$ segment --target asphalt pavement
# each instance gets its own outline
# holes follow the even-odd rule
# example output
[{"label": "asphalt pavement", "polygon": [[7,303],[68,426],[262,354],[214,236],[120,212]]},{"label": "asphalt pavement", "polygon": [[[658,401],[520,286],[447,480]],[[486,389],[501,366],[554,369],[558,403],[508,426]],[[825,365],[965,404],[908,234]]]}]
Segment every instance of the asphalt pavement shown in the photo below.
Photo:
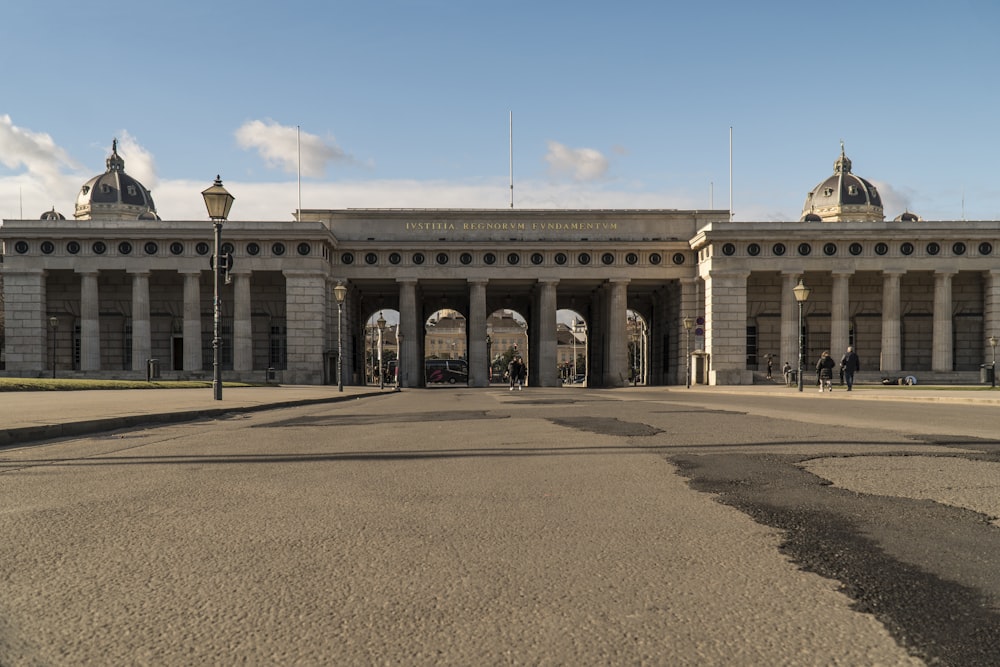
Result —
[{"label": "asphalt pavement", "polygon": [[[248,412],[320,403],[353,400],[394,392],[393,388],[380,388],[372,386],[345,386],[342,391],[337,386],[290,385],[224,388],[222,401],[213,400],[212,388],[194,389],[153,389],[11,392],[0,392],[0,448],[65,437],[74,437],[149,424],[170,423],[213,417],[230,412]],[[818,392],[815,387],[805,386],[802,392],[780,383],[741,386],[643,387],[625,387],[614,391],[626,392],[635,390],[673,392],[769,396],[810,400],[887,401],[916,401],[946,403],[967,403],[1000,406],[1000,388],[991,391],[984,387],[948,387],[856,386],[854,392],[847,392],[844,387],[836,386],[832,392]],[[585,387],[569,386],[566,391],[596,391]],[[501,391],[505,386],[495,385],[482,391]],[[449,388],[432,388],[431,391],[447,391]]]}]

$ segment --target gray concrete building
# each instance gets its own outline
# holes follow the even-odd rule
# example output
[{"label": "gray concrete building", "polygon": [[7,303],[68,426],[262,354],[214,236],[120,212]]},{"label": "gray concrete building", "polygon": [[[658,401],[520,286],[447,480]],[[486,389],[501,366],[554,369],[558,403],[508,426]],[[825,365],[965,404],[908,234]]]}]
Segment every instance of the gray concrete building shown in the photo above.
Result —
[{"label": "gray concrete building", "polygon": [[[588,386],[621,386],[629,382],[635,358],[641,358],[646,385],[683,384],[689,370],[695,383],[744,384],[755,381],[766,354],[795,365],[801,332],[808,369],[824,349],[838,358],[853,343],[862,357],[861,379],[914,375],[928,381],[975,382],[994,351],[988,340],[1000,332],[1000,221],[926,221],[908,211],[887,222],[876,187],[856,174],[842,149],[831,175],[809,192],[798,222],[731,222],[726,210],[306,209],[283,221],[232,221],[224,224],[222,252],[232,253],[234,264],[222,293],[222,366],[225,380],[263,380],[270,368],[281,383],[364,383],[366,376],[365,322],[382,311],[398,311],[399,355],[403,386],[422,384],[427,319],[441,309],[456,309],[465,319],[470,386],[488,386],[488,317],[497,311],[517,311],[527,323],[529,386],[559,385],[557,310],[579,313],[587,332]],[[33,220],[3,221],[4,374],[145,378],[151,358],[168,378],[211,378],[212,367],[213,290],[211,222],[161,220],[149,191],[127,174],[114,144],[104,173],[82,185],[72,221],[52,210]],[[801,280],[811,288],[800,331],[794,288]],[[333,289],[339,282],[348,288],[339,318]],[[642,319],[642,337],[629,336],[629,313]],[[337,377],[337,354],[343,347],[342,379]]]}]

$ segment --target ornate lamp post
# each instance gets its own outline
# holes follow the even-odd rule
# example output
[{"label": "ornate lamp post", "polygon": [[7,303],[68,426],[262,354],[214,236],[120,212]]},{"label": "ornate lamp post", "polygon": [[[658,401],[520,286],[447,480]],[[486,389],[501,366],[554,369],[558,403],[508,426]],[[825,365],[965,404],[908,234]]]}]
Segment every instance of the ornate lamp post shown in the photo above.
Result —
[{"label": "ornate lamp post", "polygon": [[404,336],[400,330],[402,325],[398,322],[396,331],[397,333],[397,368],[396,391],[400,391],[403,381],[403,376],[402,353]]},{"label": "ornate lamp post", "polygon": [[343,371],[342,367],[343,345],[342,320],[342,309],[347,293],[347,289],[342,282],[339,282],[333,289],[334,294],[338,307],[338,351],[337,364],[338,386],[338,391],[343,392]]},{"label": "ornate lamp post", "polygon": [[492,351],[492,338],[490,334],[491,333],[487,333],[486,340],[487,351],[488,371],[488,385],[491,384],[492,378],[493,368]]},{"label": "ornate lamp post", "polygon": [[689,390],[691,388],[690,357],[690,335],[694,322],[691,317],[685,317],[683,320],[683,325],[686,333],[685,356],[685,372],[686,386]]},{"label": "ornate lamp post", "polygon": [[213,185],[202,192],[203,198],[210,218],[213,222],[214,236],[213,270],[214,278],[213,329],[213,395],[215,400],[222,400],[222,381],[220,361],[221,335],[221,313],[220,300],[222,263],[220,253],[222,224],[227,220],[234,198],[223,186],[218,174]]},{"label": "ornate lamp post", "polygon": [[798,358],[797,383],[799,392],[803,392],[803,374],[804,352],[803,308],[803,305],[809,297],[811,289],[806,286],[801,278],[798,283],[793,289],[793,293],[798,304]]},{"label": "ornate lamp post", "polygon": [[996,388],[996,350],[998,339],[996,336],[991,336],[988,341],[992,349],[991,379],[991,389]]},{"label": "ornate lamp post", "polygon": [[51,330],[50,338],[51,336],[52,358],[52,379],[56,379],[56,335],[58,328],[58,318],[52,315],[49,319],[49,323]]},{"label": "ornate lamp post", "polygon": [[380,390],[384,389],[383,355],[383,335],[386,324],[387,323],[380,310],[380,315],[376,322],[378,329],[378,364],[379,386]]}]

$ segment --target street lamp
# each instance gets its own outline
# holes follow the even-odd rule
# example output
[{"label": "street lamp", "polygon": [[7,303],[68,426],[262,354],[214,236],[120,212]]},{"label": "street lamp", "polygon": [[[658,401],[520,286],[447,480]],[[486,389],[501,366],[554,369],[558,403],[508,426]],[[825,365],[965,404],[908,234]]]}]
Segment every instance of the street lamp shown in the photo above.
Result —
[{"label": "street lamp", "polygon": [[689,390],[691,388],[690,367],[690,335],[694,322],[691,317],[685,317],[683,320],[683,324],[686,334],[685,361],[685,370],[686,386]]},{"label": "street lamp", "polygon": [[339,282],[333,289],[334,294],[338,307],[338,351],[337,364],[338,386],[338,391],[343,392],[343,378],[342,361],[343,345],[342,322],[342,309],[347,293],[347,289],[342,282]]},{"label": "street lamp", "polygon": [[386,324],[386,321],[381,312],[376,322],[378,329],[378,363],[379,385],[380,390],[384,389],[383,355],[383,335]]},{"label": "street lamp", "polygon": [[992,349],[991,379],[991,389],[996,387],[996,347],[999,339],[995,336],[991,336],[988,341]]},{"label": "street lamp", "polygon": [[803,374],[804,352],[803,308],[803,304],[810,297],[811,289],[806,286],[801,278],[793,290],[794,296],[798,304],[798,368],[797,373],[798,383],[798,391],[803,392]]},{"label": "street lamp", "polygon": [[397,368],[396,391],[400,391],[403,380],[403,376],[402,353],[404,336],[400,329],[401,329],[401,323],[397,323],[396,335],[397,341]]},{"label": "street lamp", "polygon": [[213,394],[215,400],[222,400],[222,382],[220,360],[221,336],[221,309],[220,305],[221,277],[221,258],[220,253],[222,224],[226,221],[235,198],[223,187],[221,178],[217,175],[213,185],[202,192],[203,198],[210,218],[213,222],[214,234],[214,250],[212,267],[214,276],[213,329]]},{"label": "street lamp", "polygon": [[487,332],[486,341],[487,350],[488,372],[488,385],[491,384],[492,378],[493,369],[492,352],[492,340],[491,335]]},{"label": "street lamp", "polygon": [[52,379],[56,379],[56,334],[58,327],[58,318],[52,315],[49,319],[49,324],[52,331],[51,335],[52,343]]}]

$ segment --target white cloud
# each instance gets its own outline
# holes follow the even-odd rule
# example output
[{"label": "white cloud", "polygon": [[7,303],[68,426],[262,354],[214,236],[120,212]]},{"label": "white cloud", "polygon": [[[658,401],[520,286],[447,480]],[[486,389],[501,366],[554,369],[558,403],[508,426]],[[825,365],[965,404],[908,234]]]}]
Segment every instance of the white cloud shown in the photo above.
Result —
[{"label": "white cloud", "polygon": [[159,179],[156,170],[155,161],[151,153],[142,146],[138,142],[127,130],[122,130],[120,134],[118,152],[120,156],[125,162],[125,171],[151,191],[155,190],[159,183]]},{"label": "white cloud", "polygon": [[302,132],[299,128],[281,125],[271,120],[253,120],[243,124],[235,133],[238,144],[241,148],[257,151],[269,166],[277,166],[287,173],[297,173],[299,168],[299,154],[301,150],[301,172],[304,177],[319,178],[325,175],[327,166],[332,162],[341,162],[352,163],[357,162],[339,147],[331,136],[325,139],[313,134]]},{"label": "white cloud", "polygon": [[550,167],[550,172],[557,175],[569,174],[576,181],[581,182],[598,180],[604,178],[608,171],[610,164],[607,158],[597,150],[586,148],[573,149],[551,140],[547,142],[548,151],[544,158]]}]

